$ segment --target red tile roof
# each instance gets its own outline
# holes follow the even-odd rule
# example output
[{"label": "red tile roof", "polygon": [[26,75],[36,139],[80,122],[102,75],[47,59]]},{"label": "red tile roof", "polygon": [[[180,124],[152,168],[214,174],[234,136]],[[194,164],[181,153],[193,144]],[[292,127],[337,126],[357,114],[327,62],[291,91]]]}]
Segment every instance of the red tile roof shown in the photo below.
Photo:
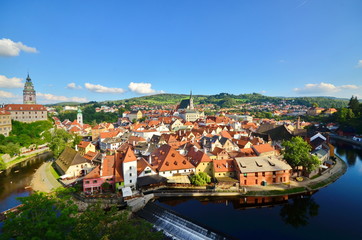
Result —
[{"label": "red tile roof", "polygon": [[36,104],[8,104],[3,108],[8,111],[47,111],[46,107],[42,106],[44,105]]},{"label": "red tile roof", "polygon": [[235,166],[234,165],[234,160],[214,160],[213,163],[214,171],[217,172],[232,172],[236,170]]},{"label": "red tile roof", "polygon": [[151,156],[152,156],[152,165],[156,167],[160,172],[164,171],[168,171],[186,169],[194,168],[194,167],[188,160],[169,145],[165,144],[159,148],[154,151]]}]

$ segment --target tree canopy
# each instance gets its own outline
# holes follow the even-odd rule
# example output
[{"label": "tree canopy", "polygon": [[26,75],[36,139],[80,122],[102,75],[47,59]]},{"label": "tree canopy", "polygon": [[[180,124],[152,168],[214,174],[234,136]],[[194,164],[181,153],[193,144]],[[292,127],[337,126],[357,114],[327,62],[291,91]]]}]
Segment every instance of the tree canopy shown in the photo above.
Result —
[{"label": "tree canopy", "polygon": [[98,204],[89,206],[84,212],[78,212],[78,208],[71,199],[70,195],[71,189],[58,190],[53,194],[46,194],[41,192],[37,192],[27,197],[19,198],[23,205],[19,209],[21,214],[13,213],[5,220],[0,239],[15,239],[26,240],[31,239],[58,240],[81,240],[106,239],[110,240],[117,239],[147,239],[152,240],[163,239],[162,233],[156,232],[152,229],[152,225],[140,219],[130,218],[130,213],[124,210],[120,212],[115,208],[111,208],[106,211]]},{"label": "tree canopy", "polygon": [[293,169],[300,166],[304,167],[304,169],[308,172],[310,172],[317,168],[319,164],[319,159],[315,156],[310,154],[311,148],[311,146],[299,136],[297,136],[288,141],[284,141],[282,144],[283,148],[284,146],[283,154],[284,158]]},{"label": "tree canopy", "polygon": [[206,185],[206,184],[211,182],[211,177],[209,176],[204,172],[201,172],[192,176],[191,177],[190,179],[191,183],[197,186],[199,186]]}]

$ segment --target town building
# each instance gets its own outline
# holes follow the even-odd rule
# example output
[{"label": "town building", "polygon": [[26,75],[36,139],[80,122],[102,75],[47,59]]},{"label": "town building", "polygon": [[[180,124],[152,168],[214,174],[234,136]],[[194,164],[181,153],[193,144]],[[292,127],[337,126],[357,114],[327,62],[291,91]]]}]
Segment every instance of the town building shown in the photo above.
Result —
[{"label": "town building", "polygon": [[32,122],[44,120],[47,120],[47,109],[43,105],[35,104],[8,104],[3,108],[7,111],[10,112],[12,120],[29,123]]},{"label": "town building", "polygon": [[11,130],[12,130],[11,113],[5,110],[0,108],[0,134],[2,134],[6,137],[8,137]]}]

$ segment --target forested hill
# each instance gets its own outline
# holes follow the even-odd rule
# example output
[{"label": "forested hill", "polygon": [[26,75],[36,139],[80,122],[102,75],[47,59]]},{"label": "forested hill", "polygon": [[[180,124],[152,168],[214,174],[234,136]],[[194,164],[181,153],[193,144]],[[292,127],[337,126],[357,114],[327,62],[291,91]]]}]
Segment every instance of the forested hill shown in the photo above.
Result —
[{"label": "forested hill", "polygon": [[[221,93],[214,95],[193,95],[195,105],[196,104],[215,104],[221,107],[231,107],[243,103],[250,103],[259,104],[267,102],[276,104],[280,104],[283,100],[284,101],[290,104],[297,105],[304,105],[309,107],[316,103],[320,107],[333,107],[337,108],[346,107],[348,103],[348,99],[342,99],[330,97],[275,97],[265,96],[261,94],[256,93],[248,94],[243,94],[237,95],[225,93]],[[189,95],[183,94],[159,94],[155,95],[139,97],[116,101],[109,101],[101,102],[101,104],[120,104],[141,105],[145,104],[150,105],[166,105],[179,104],[181,100],[189,98]]]}]

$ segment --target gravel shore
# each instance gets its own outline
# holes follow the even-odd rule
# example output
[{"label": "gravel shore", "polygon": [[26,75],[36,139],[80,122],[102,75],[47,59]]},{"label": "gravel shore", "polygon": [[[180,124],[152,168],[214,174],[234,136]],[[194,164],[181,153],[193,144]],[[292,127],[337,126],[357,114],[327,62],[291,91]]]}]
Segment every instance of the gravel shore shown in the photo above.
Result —
[{"label": "gravel shore", "polygon": [[50,172],[51,162],[45,162],[40,166],[34,174],[31,182],[31,186],[34,191],[49,192],[50,192],[57,188],[61,186],[61,184],[54,178]]}]

